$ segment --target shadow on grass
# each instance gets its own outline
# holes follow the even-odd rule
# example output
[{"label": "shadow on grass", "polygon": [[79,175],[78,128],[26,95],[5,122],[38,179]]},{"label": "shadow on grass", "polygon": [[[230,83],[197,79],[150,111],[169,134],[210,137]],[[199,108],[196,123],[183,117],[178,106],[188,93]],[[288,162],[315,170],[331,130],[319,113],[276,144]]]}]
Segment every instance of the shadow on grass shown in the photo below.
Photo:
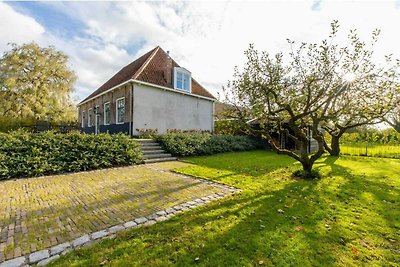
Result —
[{"label": "shadow on grass", "polygon": [[[111,266],[255,266],[259,265],[274,266],[321,266],[389,265],[400,261],[399,257],[395,250],[398,241],[393,234],[398,230],[398,219],[391,217],[398,215],[398,189],[372,177],[358,174],[351,169],[341,165],[338,158],[326,157],[315,166],[328,174],[321,180],[309,181],[292,179],[285,167],[279,165],[283,162],[293,165],[286,157],[277,158],[278,164],[267,163],[262,168],[260,161],[251,161],[229,165],[240,159],[235,156],[228,155],[229,161],[223,165],[223,156],[188,159],[203,169],[210,169],[209,175],[221,171],[222,181],[231,181],[224,171],[232,172],[231,179],[242,179],[249,183],[249,169],[254,168],[258,169],[252,177],[259,185],[256,191],[242,183],[243,191],[232,196],[185,213],[153,226],[136,229],[121,235],[115,240],[107,240],[89,250],[78,251],[56,263],[62,266],[96,266],[101,264]],[[270,159],[268,154],[263,159]]]}]

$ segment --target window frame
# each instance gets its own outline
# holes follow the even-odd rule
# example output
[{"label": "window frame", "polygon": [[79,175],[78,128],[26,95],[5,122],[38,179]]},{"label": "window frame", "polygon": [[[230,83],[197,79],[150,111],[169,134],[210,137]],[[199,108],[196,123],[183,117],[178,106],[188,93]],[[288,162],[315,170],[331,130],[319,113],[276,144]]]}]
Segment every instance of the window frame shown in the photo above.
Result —
[{"label": "window frame", "polygon": [[85,115],[85,110],[82,110],[81,117],[81,128],[84,128],[85,126],[85,118],[86,120]]},{"label": "window frame", "polygon": [[[109,102],[107,102],[103,104],[103,113],[104,111],[103,119],[103,124],[106,125],[110,125],[111,121],[111,103]],[[106,115],[106,105],[110,106],[109,107],[109,111],[108,109],[109,115],[109,120],[107,124]]]},{"label": "window frame", "polygon": [[[178,67],[174,67],[174,89],[185,92],[190,93],[192,92],[192,81],[191,72],[183,68]],[[182,75],[182,88],[180,88],[177,86],[178,80],[178,73]],[[188,90],[184,89],[185,85],[185,75],[187,75],[188,79],[188,86],[189,86]]]},{"label": "window frame", "polygon": [[[125,97],[121,97],[121,98],[116,99],[115,104],[116,102],[116,124],[124,124],[125,122],[125,114],[126,114],[125,110],[126,112],[125,107]],[[124,117],[122,122],[119,122],[118,104],[118,100],[119,101],[122,100],[123,100],[124,113]]]},{"label": "window frame", "polygon": [[93,108],[89,108],[88,111],[88,119],[87,117],[88,124],[87,122],[88,127],[92,127],[91,120],[91,111],[93,111]]}]

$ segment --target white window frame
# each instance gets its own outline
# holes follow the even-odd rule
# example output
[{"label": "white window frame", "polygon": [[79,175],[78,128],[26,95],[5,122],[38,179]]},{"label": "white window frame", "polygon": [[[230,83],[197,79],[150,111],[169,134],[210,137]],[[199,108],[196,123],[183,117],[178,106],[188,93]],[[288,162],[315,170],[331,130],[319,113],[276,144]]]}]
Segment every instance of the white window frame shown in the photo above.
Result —
[{"label": "white window frame", "polygon": [[[121,98],[116,99],[115,104],[116,102],[116,124],[124,124],[125,122],[126,107],[125,106],[125,97],[121,97]],[[123,100],[124,106],[124,120],[123,122],[119,122],[118,106],[118,102],[119,100]]]},{"label": "white window frame", "polygon": [[[110,102],[106,102],[105,104],[104,102],[103,108],[104,116],[103,114],[103,119],[104,125],[110,125],[111,119],[111,106]],[[106,123],[106,107],[107,103],[109,106],[109,121],[110,122]]]},{"label": "white window frame", "polygon": [[88,119],[87,117],[88,122],[87,125],[88,127],[92,127],[91,120],[91,113],[93,110],[93,108],[89,108],[88,111],[88,117],[87,115]]},{"label": "white window frame", "polygon": [[[186,92],[191,93],[192,89],[192,83],[191,72],[183,68],[178,67],[174,67],[174,89]],[[189,78],[189,90],[186,90],[182,88],[178,88],[177,83],[177,74],[180,73],[184,76],[185,75],[187,75]],[[184,79],[182,79],[182,84],[184,88]]]},{"label": "white window frame", "polygon": [[84,128],[85,126],[85,111],[83,110],[81,114],[81,128]]}]

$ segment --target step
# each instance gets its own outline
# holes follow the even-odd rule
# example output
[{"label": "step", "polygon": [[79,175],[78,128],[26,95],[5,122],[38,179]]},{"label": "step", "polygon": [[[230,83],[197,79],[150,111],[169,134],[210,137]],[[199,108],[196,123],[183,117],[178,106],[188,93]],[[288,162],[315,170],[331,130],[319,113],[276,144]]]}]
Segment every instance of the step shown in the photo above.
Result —
[{"label": "step", "polygon": [[164,153],[160,154],[153,154],[143,155],[143,158],[146,159],[164,158],[167,158],[172,156],[171,154],[167,153]]},{"label": "step", "polygon": [[142,143],[152,143],[157,142],[153,139],[135,139],[137,142]]},{"label": "step", "polygon": [[152,146],[142,146],[141,148],[143,152],[146,151],[162,150],[162,147],[159,145],[156,145]]},{"label": "step", "polygon": [[148,164],[149,163],[165,162],[168,161],[175,161],[178,159],[175,157],[169,157],[167,158],[162,158],[152,159],[148,159],[144,160],[144,163]]},{"label": "step", "polygon": [[141,143],[139,144],[143,147],[150,146],[159,146],[160,144],[156,142],[152,142],[154,143]]},{"label": "step", "polygon": [[165,152],[165,150],[160,149],[158,150],[144,150],[143,153],[144,155],[151,154],[160,154]]}]

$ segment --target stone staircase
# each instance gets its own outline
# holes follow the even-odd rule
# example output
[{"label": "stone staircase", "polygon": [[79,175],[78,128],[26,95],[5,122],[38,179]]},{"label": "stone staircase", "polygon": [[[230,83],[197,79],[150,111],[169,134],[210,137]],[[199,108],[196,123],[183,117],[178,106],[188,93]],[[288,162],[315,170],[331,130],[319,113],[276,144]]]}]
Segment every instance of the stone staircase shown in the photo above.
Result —
[{"label": "stone staircase", "polygon": [[169,161],[173,161],[177,160],[177,158],[168,153],[164,150],[162,149],[161,145],[154,140],[152,139],[137,139],[137,140],[141,146],[143,154],[144,163],[151,163]]}]

